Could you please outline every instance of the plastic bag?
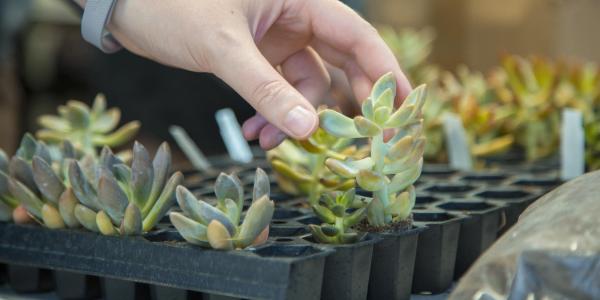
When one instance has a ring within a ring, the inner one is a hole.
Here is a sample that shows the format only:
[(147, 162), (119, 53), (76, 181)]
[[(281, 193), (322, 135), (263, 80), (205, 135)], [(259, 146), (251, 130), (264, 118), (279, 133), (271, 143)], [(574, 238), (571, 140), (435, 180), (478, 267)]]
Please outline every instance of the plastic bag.
[(508, 231), (478, 260), (461, 280), (449, 299), (475, 299), (479, 300), (500, 299), (600, 299), (600, 171), (581, 176), (567, 183), (541, 198), (524, 211), (517, 223)]

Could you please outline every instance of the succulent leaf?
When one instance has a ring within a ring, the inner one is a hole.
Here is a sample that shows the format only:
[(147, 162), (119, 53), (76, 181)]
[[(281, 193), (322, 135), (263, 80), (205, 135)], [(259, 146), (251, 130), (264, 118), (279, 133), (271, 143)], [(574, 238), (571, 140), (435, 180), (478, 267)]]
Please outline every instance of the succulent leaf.
[(65, 224), (58, 210), (53, 206), (49, 204), (44, 204), (42, 208), (42, 218), (44, 225), (45, 226), (51, 229), (60, 229), (65, 228)]
[(311, 177), (292, 168), (284, 163), (283, 161), (279, 160), (272, 160), (271, 162), (273, 169), (277, 171), (280, 174), (295, 181), (302, 183), (306, 183), (312, 181)]
[(81, 204), (77, 204), (75, 207), (74, 214), (79, 223), (88, 230), (94, 232), (99, 232), (98, 226), (96, 222), (96, 212)]
[(380, 134), (382, 130), (377, 124), (370, 120), (364, 117), (360, 116), (356, 116), (353, 120), (355, 128), (360, 135), (367, 137), (371, 137)]
[(369, 204), (367, 213), (367, 217), (369, 222), (372, 226), (380, 227), (385, 225), (386, 224), (385, 219), (385, 209), (383, 205), (380, 200), (376, 197), (374, 197)]
[(370, 119), (374, 119), (374, 112), (373, 101), (369, 98), (362, 103), (361, 107), (362, 115), (367, 118)]
[(50, 165), (45, 161), (38, 156), (34, 156), (32, 161), (33, 177), (35, 183), (37, 187), (43, 196), (52, 203), (56, 205), (58, 204), (58, 201), (65, 188), (63, 183), (61, 179), (56, 175)]
[(266, 195), (270, 195), (270, 181), (267, 174), (260, 168), (257, 168), (254, 179), (253, 192), (252, 202), (254, 202), (259, 199)]
[(126, 194), (121, 188), (113, 174), (107, 168), (101, 168), (100, 173), (98, 187), (98, 200), (104, 210), (112, 220), (113, 224), (120, 225), (123, 219), (126, 208), (128, 204), (128, 199)]
[(393, 107), (395, 94), (395, 90), (389, 88), (385, 90), (380, 95), (375, 102), (375, 113), (381, 108), (386, 108), (390, 111), (391, 111)]
[(323, 243), (331, 244), (335, 244), (338, 242), (336, 238), (337, 237), (332, 237), (327, 235), (323, 232), (321, 227), (316, 225), (311, 224), (310, 223), (309, 228), (313, 236), (318, 242)]
[(143, 229), (142, 218), (141, 212), (136, 203), (130, 202), (127, 207), (125, 211), (124, 217), (120, 226), (120, 231), (122, 235), (138, 235), (142, 233)]
[(313, 204), (315, 205), (312, 205), (313, 210), (315, 213), (323, 222), (328, 223), (334, 223), (336, 219), (336, 215), (328, 208), (324, 206), (317, 204)]
[(241, 182), (235, 174), (229, 175), (222, 172), (218, 177), (215, 183), (215, 194), (218, 200), (222, 200), (227, 199), (231, 199), (235, 201), (241, 206), (240, 204), (243, 199), (243, 186)]
[(67, 132), (72, 129), (71, 128), (68, 121), (65, 120), (56, 116), (50, 115), (43, 115), (38, 118), (38, 123), (42, 126), (49, 129), (56, 131), (63, 132)]
[(172, 159), (169, 144), (164, 141), (158, 149), (153, 161), (154, 179), (152, 184), (152, 188), (150, 193), (148, 201), (153, 202), (158, 198), (164, 187), (167, 181), (169, 174), (171, 171), (171, 163)]
[[(374, 101), (379, 101), (382, 94), (387, 90), (391, 90), (395, 96), (396, 88), (396, 81), (393, 73), (389, 72), (380, 77), (375, 83), (372, 89), (370, 96), (371, 99), (377, 99)], [(379, 103), (375, 103), (376, 107)]]
[(91, 124), (91, 131), (98, 133), (107, 133), (116, 128), (119, 122), (121, 115), (121, 111), (117, 108), (112, 108), (94, 118)]
[(68, 168), (69, 181), (71, 185), (73, 192), (78, 200), (84, 205), (92, 209), (96, 210), (100, 210), (101, 206), (98, 201), (96, 191), (88, 181), (82, 170), (79, 165), (76, 161), (70, 161)]
[(354, 125), (354, 120), (347, 117), (340, 113), (330, 109), (326, 109), (319, 112), (319, 116), (320, 124), (321, 128), (334, 136), (338, 137), (351, 138), (357, 138), (362, 136), (356, 129)]
[(416, 109), (415, 105), (404, 105), (397, 110), (390, 116), (385, 124), (385, 128), (396, 128), (404, 126), (411, 121), (410, 117)]
[(393, 193), (404, 190), (415, 182), (419, 177), (421, 173), (423, 163), (423, 159), (421, 158), (418, 163), (414, 165), (409, 169), (400, 173), (396, 174), (392, 179), (389, 185), (389, 193)]
[(72, 100), (67, 103), (65, 116), (69, 123), (75, 128), (85, 128), (89, 126), (90, 120), (90, 112), (88, 107), (84, 103), (77, 101)]
[(70, 187), (67, 187), (64, 191), (60, 197), (58, 202), (58, 206), (59, 212), (67, 227), (72, 228), (79, 227), (80, 224), (75, 215), (75, 208), (78, 203), (75, 195)]
[(98, 229), (99, 232), (104, 235), (118, 235), (118, 233), (113, 224), (110, 217), (108, 216), (106, 212), (101, 210), (96, 215), (96, 222)]
[(382, 175), (374, 172), (370, 170), (360, 170), (356, 177), (357, 184), (362, 188), (368, 191), (378, 191), (382, 189), (386, 184), (386, 178)]
[(146, 216), (142, 211), (143, 221), (143, 230), (144, 232), (148, 231), (152, 229), (176, 202), (175, 191), (177, 186), (183, 182), (183, 176), (181, 172), (175, 172), (170, 178), (165, 185), (160, 195), (154, 204), (151, 209)]
[(236, 240), (236, 246), (241, 247), (246, 247), (252, 243), (269, 224), (272, 218), (274, 211), (274, 205), (273, 201), (269, 200), (268, 196), (265, 195), (254, 202), (249, 208), (240, 229), (239, 235)]
[(37, 218), (42, 219), (42, 209), (44, 202), (37, 197), (29, 188), (14, 178), (10, 178), (8, 184), (10, 193), (23, 204), (27, 211), (33, 215)]
[(130, 185), (132, 193), (133, 202), (137, 204), (138, 207), (144, 207), (152, 188), (154, 173), (152, 162), (148, 153), (144, 146), (136, 141), (133, 148), (133, 158), (131, 170), (131, 178)]
[(107, 135), (96, 135), (92, 137), (92, 142), (97, 145), (106, 145), (112, 147), (118, 146), (132, 139), (136, 135), (139, 130), (141, 126), (140, 122), (136, 121), (132, 121), (123, 126), (119, 129), (111, 134)]
[(216, 220), (212, 220), (209, 224), (207, 228), (207, 238), (209, 243), (213, 249), (222, 250), (233, 250), (233, 245), (229, 231), (223, 224)]
[(9, 175), (25, 185), (29, 190), (36, 192), (37, 188), (35, 182), (33, 178), (33, 172), (30, 164), (21, 157), (14, 156), (10, 161), (9, 170)]
[(326, 166), (331, 170), (331, 171), (344, 178), (352, 178), (356, 176), (358, 174), (359, 170), (353, 166), (346, 162), (331, 158), (330, 158), (325, 161)]
[(207, 226), (188, 218), (182, 214), (175, 212), (171, 212), (169, 216), (171, 222), (184, 239), (190, 243), (206, 247), (210, 245), (209, 244), (207, 238)]
[(20, 145), (15, 155), (27, 161), (31, 160), (35, 154), (35, 152), (37, 148), (37, 142), (33, 136), (29, 133), (26, 133), (22, 138), (20, 144)]
[(348, 227), (349, 228), (357, 224), (364, 219), (367, 209), (366, 207), (361, 207), (353, 212), (348, 216), (344, 218), (344, 226)]
[(413, 147), (414, 139), (412, 136), (408, 135), (398, 141), (391, 146), (388, 152), (387, 157), (394, 161), (402, 158), (407, 156), (412, 149)]

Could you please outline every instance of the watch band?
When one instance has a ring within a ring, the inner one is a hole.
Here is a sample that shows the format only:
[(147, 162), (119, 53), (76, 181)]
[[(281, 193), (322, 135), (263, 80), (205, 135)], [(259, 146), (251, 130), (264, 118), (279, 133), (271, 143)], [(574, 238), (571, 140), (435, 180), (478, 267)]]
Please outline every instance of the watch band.
[(105, 28), (110, 19), (112, 12), (117, 0), (87, 0), (85, 6), (81, 24), (81, 30), (84, 40), (96, 46), (105, 53), (114, 53), (121, 49), (121, 45), (112, 36)]

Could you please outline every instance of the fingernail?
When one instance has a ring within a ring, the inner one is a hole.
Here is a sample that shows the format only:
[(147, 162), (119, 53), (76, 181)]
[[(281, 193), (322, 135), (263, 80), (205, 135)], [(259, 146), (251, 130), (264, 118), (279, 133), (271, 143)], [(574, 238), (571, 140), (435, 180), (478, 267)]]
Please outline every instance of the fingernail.
[(316, 117), (308, 110), (301, 106), (297, 106), (290, 110), (287, 114), (284, 120), (284, 126), (297, 137), (304, 137), (308, 135), (313, 127), (316, 121)]

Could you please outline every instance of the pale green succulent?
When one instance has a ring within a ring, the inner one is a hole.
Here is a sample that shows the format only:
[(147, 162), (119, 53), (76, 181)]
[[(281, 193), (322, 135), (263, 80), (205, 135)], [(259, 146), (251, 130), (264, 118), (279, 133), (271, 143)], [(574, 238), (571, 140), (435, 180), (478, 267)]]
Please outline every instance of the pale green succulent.
[(183, 181), (183, 176), (180, 172), (176, 172), (169, 178), (171, 163), (171, 155), (169, 147), (166, 142), (160, 146), (153, 160), (151, 160), (149, 154), (142, 144), (135, 142), (133, 149), (133, 158), (131, 167), (124, 164), (116, 157), (107, 146), (103, 149), (98, 163), (91, 159), (84, 159), (79, 162), (71, 161), (69, 165), (68, 174), (73, 192), (79, 202), (74, 208), (74, 215), (78, 222), (90, 231), (99, 232), (105, 235), (137, 235), (152, 229), (175, 203), (175, 188)]
[(429, 63), (429, 58), (433, 50), (433, 43), (435, 39), (435, 32), (430, 28), (425, 28), (418, 30), (407, 28), (397, 31), (388, 26), (379, 26), (378, 30), (383, 39), (390, 48), (403, 69), (412, 81), (421, 83), (428, 82), (429, 73), (433, 67)]
[(244, 200), (244, 189), (236, 174), (220, 174), (215, 184), (215, 193), (217, 200), (217, 205), (213, 206), (202, 200), (198, 200), (189, 190), (182, 186), (177, 187), (177, 201), (183, 213), (175, 212), (170, 213), (170, 220), (185, 240), (193, 244), (220, 250), (242, 249), (252, 245), (257, 245), (265, 242), (268, 236), (269, 226), (274, 210), (274, 203), (269, 199), (270, 187), (269, 179), (265, 172), (259, 168), (256, 172), (251, 205), (248, 209), (240, 226)]
[(0, 185), (8, 187), (8, 194), (4, 193), (4, 199), (11, 199), (13, 208), (20, 203), (36, 221), (49, 228), (53, 229), (78, 226), (78, 223), (72, 221), (69, 217), (69, 207), (73, 207), (76, 201), (66, 179), (65, 172), (66, 162), (76, 158), (76, 153), (73, 147), (68, 141), (64, 142), (61, 148), (53, 148), (54, 152), (42, 142), (36, 140), (29, 134), (25, 134), (15, 155), (11, 159), (8, 169), (8, 174), (0, 171)]
[(276, 148), (267, 152), (267, 156), (275, 173), (277, 181), (281, 189), (288, 193), (295, 195), (307, 195), (310, 204), (317, 202), (322, 193), (329, 191), (344, 190), (354, 187), (354, 181), (350, 179), (345, 179), (333, 173), (326, 168), (324, 163), (327, 157), (335, 157), (339, 159), (344, 159), (347, 157), (356, 155), (359, 151), (355, 145), (350, 145), (351, 139), (338, 138), (330, 135), (321, 129), (318, 129), (309, 139), (301, 141), (286, 140)]
[[(373, 199), (369, 202), (367, 215), (370, 224), (376, 227), (385, 226), (395, 222), (404, 220), (410, 217), (416, 196), (413, 184), (419, 177), (422, 169), (425, 140), (422, 133), (423, 129), (422, 109), (427, 91), (424, 85), (418, 87), (411, 92), (398, 109), (394, 109), (394, 101), (396, 93), (396, 81), (392, 73), (388, 73), (380, 78), (374, 85), (369, 98), (362, 104), (362, 116), (357, 116), (352, 119), (332, 110), (324, 110), (319, 113), (321, 128), (334, 136), (353, 139), (362, 138), (370, 138), (370, 156), (359, 159), (352, 159), (340, 160), (333, 158), (328, 158), (325, 163), (331, 171), (345, 178), (354, 178), (359, 186), (365, 190), (373, 192)], [(388, 141), (384, 142), (384, 130), (396, 130), (395, 135)]]
[(86, 154), (97, 155), (97, 149), (103, 146), (116, 147), (130, 141), (140, 128), (140, 123), (136, 121), (129, 122), (120, 128), (114, 131), (119, 123), (121, 114), (119, 108), (106, 109), (106, 102), (105, 97), (98, 93), (91, 108), (83, 102), (72, 100), (58, 107), (58, 115), (43, 115), (38, 118), (38, 122), (43, 128), (36, 132), (37, 138), (48, 143), (53, 144), (68, 140), (74, 145), (77, 150)]
[(332, 244), (345, 244), (358, 242), (364, 237), (365, 233), (357, 232), (351, 228), (356, 225), (366, 217), (366, 207), (364, 206), (350, 212), (353, 207), (353, 202), (355, 202), (355, 189), (353, 188), (345, 192), (338, 192), (324, 193), (319, 202), (312, 205), (313, 210), (318, 217), (324, 222), (320, 225), (312, 224), (308, 226), (317, 242)]

